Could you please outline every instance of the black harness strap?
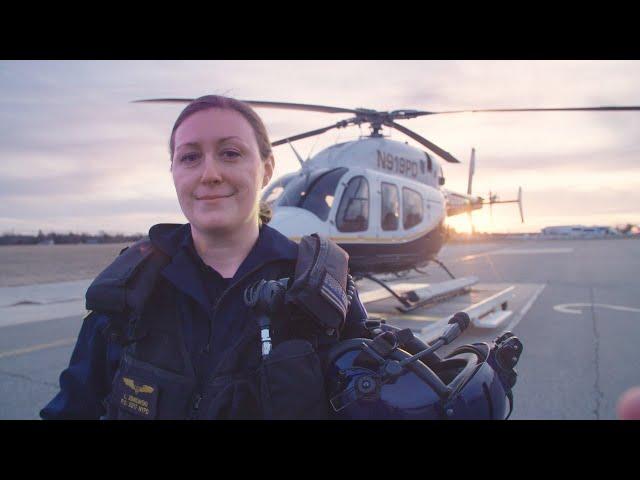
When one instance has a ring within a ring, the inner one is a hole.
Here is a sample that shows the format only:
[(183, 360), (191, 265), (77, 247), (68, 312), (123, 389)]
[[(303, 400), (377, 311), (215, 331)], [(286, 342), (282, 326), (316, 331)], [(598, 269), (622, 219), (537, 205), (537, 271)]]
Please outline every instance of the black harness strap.
[[(381, 359), (387, 359), (390, 353), (398, 347), (398, 342), (394, 333), (390, 332), (384, 332), (377, 335), (369, 345), (357, 355), (354, 361), (354, 365), (370, 368), (375, 367), (380, 365)], [(373, 353), (370, 354), (369, 347)]]
[(132, 331), (133, 323), (140, 318), (145, 304), (152, 293), (161, 270), (168, 264), (169, 258), (161, 252), (154, 248), (149, 240), (142, 240), (123, 250), (119, 256), (103, 271), (96, 278), (89, 287), (86, 293), (86, 306), (87, 310), (97, 311), (109, 313), (111, 321), (103, 333), (112, 339), (120, 342), (128, 343), (133, 339), (123, 338), (128, 327), (128, 336)]

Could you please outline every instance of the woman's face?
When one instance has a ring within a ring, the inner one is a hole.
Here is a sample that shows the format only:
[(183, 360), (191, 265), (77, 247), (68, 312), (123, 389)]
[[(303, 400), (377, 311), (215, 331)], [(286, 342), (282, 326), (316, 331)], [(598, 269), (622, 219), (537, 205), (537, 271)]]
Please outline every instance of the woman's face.
[(250, 123), (239, 113), (234, 110), (211, 108), (194, 113), (185, 119), (175, 132), (172, 168), (173, 179), (181, 209), (191, 224), (201, 232), (233, 232), (258, 221), (259, 191), (267, 185), (273, 172), (274, 161), (272, 156), (263, 161), (260, 156), (258, 144)]

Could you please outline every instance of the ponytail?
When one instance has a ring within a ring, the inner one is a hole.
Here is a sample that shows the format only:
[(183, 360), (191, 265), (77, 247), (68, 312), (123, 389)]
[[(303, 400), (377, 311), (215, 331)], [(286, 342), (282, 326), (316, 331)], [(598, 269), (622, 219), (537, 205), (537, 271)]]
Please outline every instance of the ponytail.
[(271, 220), (273, 213), (271, 207), (266, 203), (261, 201), (259, 207), (259, 225), (262, 226), (263, 224), (267, 224)]

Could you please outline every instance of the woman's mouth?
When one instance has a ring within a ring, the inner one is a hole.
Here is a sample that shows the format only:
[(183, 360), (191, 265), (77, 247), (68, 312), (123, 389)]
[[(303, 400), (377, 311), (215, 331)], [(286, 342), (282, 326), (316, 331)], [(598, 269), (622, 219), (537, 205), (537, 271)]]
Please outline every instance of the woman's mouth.
[(199, 200), (209, 201), (213, 200), (217, 200), (230, 197), (234, 194), (232, 192), (231, 194), (221, 195), (207, 195), (197, 196), (196, 199)]

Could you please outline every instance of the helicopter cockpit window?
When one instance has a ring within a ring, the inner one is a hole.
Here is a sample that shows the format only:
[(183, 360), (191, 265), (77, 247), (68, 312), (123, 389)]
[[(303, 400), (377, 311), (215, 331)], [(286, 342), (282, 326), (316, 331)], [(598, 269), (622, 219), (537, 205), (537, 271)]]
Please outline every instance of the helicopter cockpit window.
[(381, 225), (383, 230), (389, 231), (398, 229), (400, 210), (399, 195), (397, 186), (389, 183), (382, 182), (382, 198)]
[(403, 225), (404, 229), (410, 228), (420, 223), (423, 218), (423, 200), (421, 195), (417, 192), (403, 186)]
[(287, 185), (292, 179), (293, 177), (289, 176), (278, 180), (271, 185), (263, 192), (262, 197), (262, 201), (269, 205), (273, 205), (277, 203), (285, 189)]
[(338, 183), (340, 179), (348, 169), (343, 167), (332, 169), (325, 169), (317, 170), (309, 174), (305, 174), (296, 176), (287, 184), (278, 201), (276, 206), (289, 206), (303, 208), (313, 213), (323, 220), (327, 220), (333, 202), (333, 198)]
[(305, 194), (306, 186), (310, 178), (309, 175), (300, 174), (292, 178), (287, 184), (280, 196), (276, 204), (278, 206), (289, 206), (296, 207), (299, 205), (301, 198)]
[(369, 209), (369, 188), (367, 180), (361, 176), (356, 176), (351, 179), (343, 193), (336, 217), (336, 225), (338, 230), (344, 232), (352, 232), (365, 231), (368, 229)]
[(341, 177), (347, 172), (347, 168), (341, 167), (326, 172), (321, 175), (316, 177), (314, 181), (309, 183), (306, 193), (300, 205), (303, 208), (312, 212), (322, 220), (326, 221), (330, 212), (333, 202), (336, 188)]

